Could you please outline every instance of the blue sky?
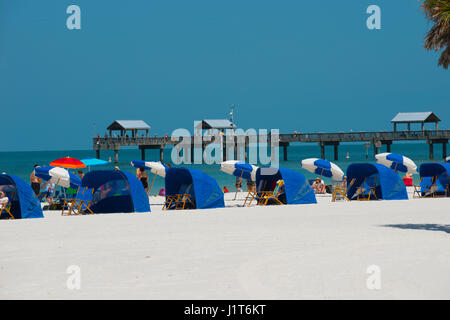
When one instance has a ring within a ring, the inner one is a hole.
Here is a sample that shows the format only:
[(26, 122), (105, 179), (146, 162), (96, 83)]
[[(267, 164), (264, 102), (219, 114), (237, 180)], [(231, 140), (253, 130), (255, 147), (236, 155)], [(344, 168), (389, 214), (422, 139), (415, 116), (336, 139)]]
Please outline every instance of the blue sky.
[[(115, 119), (143, 119), (152, 126), (151, 134), (167, 135), (177, 128), (191, 129), (194, 120), (228, 117), (230, 104), (236, 104), (235, 121), (240, 128), (279, 128), (281, 132), (317, 132), (391, 130), (390, 119), (399, 111), (433, 111), (442, 119), (441, 128), (450, 128), (450, 72), (437, 67), (438, 53), (423, 50), (423, 37), (431, 25), (424, 17), (418, 0), (378, 1), (312, 1), (218, 0), (126, 1), (44, 0), (38, 1), (0, 0), (0, 104), (2, 111), (2, 136), (1, 151), (29, 150), (90, 149), (92, 135), (100, 133)], [(373, 3), (381, 7), (382, 30), (368, 30), (366, 26), (366, 8)], [(66, 9), (71, 3), (81, 7), (81, 30), (68, 30), (66, 26)]]

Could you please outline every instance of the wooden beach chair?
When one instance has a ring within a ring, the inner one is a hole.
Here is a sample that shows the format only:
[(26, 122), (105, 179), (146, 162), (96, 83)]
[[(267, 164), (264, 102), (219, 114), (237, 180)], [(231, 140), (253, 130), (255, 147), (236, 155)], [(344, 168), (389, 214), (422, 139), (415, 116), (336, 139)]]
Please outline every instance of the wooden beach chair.
[(15, 219), (14, 215), (12, 214), (10, 210), (11, 210), (11, 201), (8, 200), (8, 202), (1, 205), (0, 206), (0, 219), (4, 212), (8, 214), (9, 215), (8, 219)]
[(422, 176), (418, 185), (413, 184), (413, 198), (419, 198), (423, 197), (421, 190), (421, 185), (423, 178)]
[[(246, 198), (245, 198), (243, 206), (246, 206), (248, 201), (248, 206), (250, 206), (254, 199), (258, 199), (258, 190), (257, 192), (255, 187), (255, 191), (248, 190), (248, 192)], [(267, 185), (267, 181), (264, 181), (264, 186), (263, 188), (264, 190)]]
[(280, 205), (284, 205), (284, 204), (279, 198), (279, 197), (282, 193), (281, 194), (281, 189), (284, 184), (284, 180), (279, 180), (276, 185), (273, 191), (262, 191), (256, 192), (256, 197), (258, 206), (259, 205), (267, 205), (269, 201), (270, 200), (274, 200), (275, 204)]
[[(90, 207), (92, 202), (92, 198), (91, 196), (89, 200), (83, 199), (79, 199), (75, 197), (75, 198), (68, 199), (68, 198), (63, 199), (62, 211), (61, 215), (70, 215), (75, 214), (75, 215), (87, 213), (94, 214)], [(86, 187), (82, 190), (82, 195), (90, 188)], [(93, 189), (89, 192), (94, 193), (94, 189), (92, 188)], [(67, 214), (65, 214), (65, 210), (67, 207)]]
[[(414, 186), (414, 192), (413, 196), (414, 198), (417, 193), (417, 197), (422, 198), (436, 197), (440, 197), (444, 196), (442, 195), (437, 194), (438, 189), (438, 185), (436, 184), (437, 180), (437, 176), (433, 176), (431, 180), (431, 184), (426, 187), (425, 190), (421, 191), (420, 183), (418, 186)], [(422, 182), (423, 177), (420, 181)]]
[(370, 187), (369, 185), (368, 190), (364, 185), (367, 179), (364, 179), (363, 183), (358, 187), (357, 192), (357, 200), (360, 201), (367, 201), (371, 200), (371, 197), (375, 198), (377, 201), (378, 199), (375, 192), (375, 187)]
[(248, 201), (248, 206), (250, 206), (252, 201), (253, 201), (253, 198), (254, 200), (256, 196), (257, 198), (257, 193), (258, 192), (254, 191), (249, 190), (243, 204), (243, 206), (247, 206), (246, 205)]
[(194, 201), (191, 194), (189, 192), (192, 187), (192, 184), (187, 187), (185, 193), (180, 195), (179, 199), (175, 204), (175, 209), (180, 210), (184, 210), (186, 206), (187, 203), (190, 203), (193, 207), (195, 206)]
[(445, 186), (444, 191), (440, 192), (438, 190), (438, 185), (436, 184), (435, 183), (432, 187), (431, 194), (433, 198), (435, 198), (448, 197), (449, 187), (448, 185)]
[(333, 192), (331, 202), (335, 202), (337, 200), (341, 198), (347, 201), (351, 201), (350, 200), (347, 196), (347, 190), (355, 183), (356, 179), (357, 178), (353, 178), (348, 186), (344, 183), (344, 184), (340, 186), (336, 186)]
[(188, 185), (182, 185), (180, 188), (178, 193), (176, 194), (170, 195), (166, 195), (165, 197), (166, 199), (162, 209), (164, 210), (168, 210), (173, 207), (173, 205), (179, 201), (182, 194), (184, 194), (184, 191), (187, 186)]
[(163, 210), (176, 209), (184, 209), (186, 205), (186, 203), (190, 203), (194, 205), (193, 199), (191, 199), (191, 196), (189, 192), (192, 187), (192, 184), (188, 185), (182, 185), (179, 190), (177, 194), (172, 195), (168, 195), (166, 196), (166, 200), (163, 206)]

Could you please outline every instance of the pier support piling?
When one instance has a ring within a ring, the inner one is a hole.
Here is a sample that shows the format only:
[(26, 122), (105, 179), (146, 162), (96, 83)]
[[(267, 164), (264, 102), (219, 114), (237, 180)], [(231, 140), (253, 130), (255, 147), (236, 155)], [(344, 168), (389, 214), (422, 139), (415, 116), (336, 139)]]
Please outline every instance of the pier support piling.
[(443, 159), (445, 160), (447, 156), (447, 142), (444, 142), (443, 145), (442, 149), (443, 151)]
[(100, 151), (98, 148), (96, 151), (96, 158), (99, 159), (100, 159)]
[(145, 149), (141, 149), (141, 160), (144, 161), (145, 161)]
[(114, 150), (114, 163), (117, 164), (119, 163), (118, 150), (116, 150), (118, 149)]
[(386, 152), (391, 152), (391, 149), (392, 141), (386, 140), (381, 142), (383, 143), (382, 144), (386, 145)]
[(288, 156), (287, 149), (289, 145), (289, 143), (280, 143), (280, 146), (284, 147), (283, 148), (283, 157), (284, 161), (288, 161)]
[(431, 142), (429, 144), (429, 158), (431, 161), (434, 157), (434, 144), (435, 143)]
[(374, 154), (374, 159), (376, 154), (377, 155), (379, 152), (380, 154), (380, 149), (382, 144), (381, 141), (375, 141), (373, 142)]
[(338, 150), (339, 142), (337, 141), (330, 141), (328, 142), (319, 142), (319, 143), (321, 150), (321, 159), (326, 159), (325, 156), (325, 146), (333, 146), (334, 152), (334, 160), (337, 161), (339, 157), (338, 154)]
[(161, 162), (163, 162), (164, 158), (163, 155), (164, 157), (164, 152), (163, 154), (164, 148), (160, 147), (162, 148), (159, 148), (160, 156), (161, 157), (159, 157)]

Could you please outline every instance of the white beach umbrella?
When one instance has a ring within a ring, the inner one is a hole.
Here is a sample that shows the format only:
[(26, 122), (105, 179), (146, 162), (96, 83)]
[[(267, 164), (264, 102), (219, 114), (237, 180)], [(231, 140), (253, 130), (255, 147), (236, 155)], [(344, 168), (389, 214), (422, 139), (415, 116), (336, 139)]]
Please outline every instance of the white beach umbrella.
[(333, 163), (327, 160), (316, 158), (310, 158), (302, 160), (301, 164), (302, 168), (303, 168), (313, 173), (323, 176), (331, 178), (336, 181), (342, 181), (343, 179), (344, 173), (340, 167)]
[(446, 158), (446, 162), (449, 163), (450, 163), (450, 156)]
[(386, 166), (396, 171), (404, 172), (404, 173), (408, 172), (413, 174), (417, 174), (417, 165), (411, 159), (400, 154), (392, 153), (381, 153), (375, 155), (377, 162)]
[[(220, 170), (231, 175), (242, 178), (248, 180), (256, 181), (256, 171), (260, 168), (249, 163), (240, 161), (232, 160), (221, 162), (221, 166)], [(234, 200), (236, 199), (238, 190), (236, 190)]]
[(62, 167), (57, 167), (48, 166), (44, 167), (38, 167), (34, 170), (36, 176), (41, 178), (53, 184), (66, 188), (72, 187), (73, 188), (77, 188), (81, 183), (81, 179)]
[(256, 172), (259, 167), (250, 164), (246, 162), (239, 161), (233, 160), (229, 160), (221, 163), (221, 167), (220, 170), (231, 175), (242, 178), (248, 180), (256, 181)]

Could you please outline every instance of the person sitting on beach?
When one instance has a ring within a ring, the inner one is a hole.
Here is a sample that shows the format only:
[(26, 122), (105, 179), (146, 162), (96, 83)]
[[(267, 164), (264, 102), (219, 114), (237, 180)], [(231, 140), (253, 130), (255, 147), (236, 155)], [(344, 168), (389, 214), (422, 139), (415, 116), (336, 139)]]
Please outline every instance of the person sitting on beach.
[(223, 191), (223, 193), (228, 193), (229, 191), (226, 186), (224, 186)]
[(1, 191), (0, 192), (0, 209), (1, 209), (7, 205), (9, 201), (9, 199), (6, 194), (5, 192)]
[(104, 199), (109, 196), (109, 194), (112, 190), (113, 189), (112, 185), (108, 182), (107, 183), (101, 186), (100, 189), (100, 200), (103, 199)]
[(47, 185), (46, 190), (45, 198), (49, 204), (49, 206), (52, 206), (54, 204), (53, 197), (53, 193), (55, 189), (56, 185), (52, 183), (47, 182), (44, 186)]
[(79, 176), (81, 180), (82, 180), (84, 176), (84, 172), (80, 170), (79, 169), (78, 174)]
[(325, 185), (322, 180), (318, 177), (317, 177), (313, 183), (312, 186), (315, 192), (316, 193), (320, 194), (324, 194), (325, 192)]
[(408, 172), (403, 178), (403, 183), (404, 181), (405, 186), (413, 186), (413, 183), (412, 174)]

